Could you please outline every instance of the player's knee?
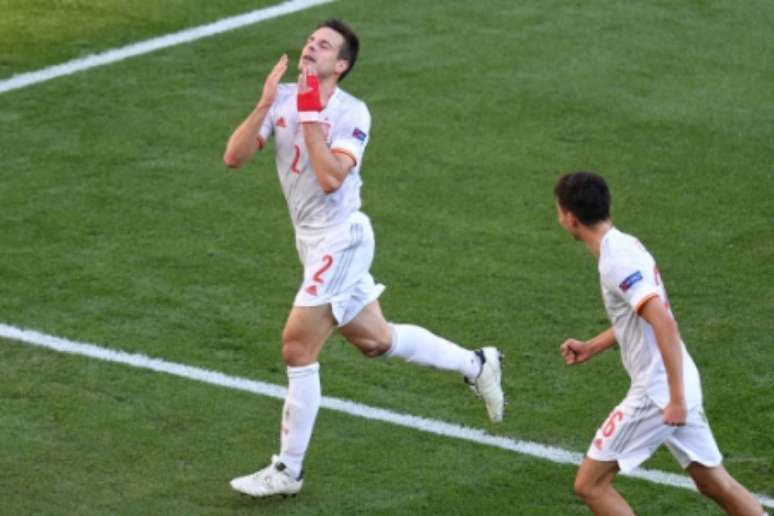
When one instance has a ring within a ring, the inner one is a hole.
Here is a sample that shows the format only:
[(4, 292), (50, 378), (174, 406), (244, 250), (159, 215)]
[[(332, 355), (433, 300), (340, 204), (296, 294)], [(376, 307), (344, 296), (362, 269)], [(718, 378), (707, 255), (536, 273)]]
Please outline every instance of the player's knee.
[(283, 338), (282, 349), (282, 356), (284, 363), (288, 366), (295, 367), (307, 365), (315, 360), (310, 359), (308, 350), (303, 346), (301, 342), (296, 340)]
[(581, 499), (584, 500), (590, 496), (594, 486), (581, 479), (577, 478), (576, 479), (573, 486), (575, 495)]
[(574, 491), (577, 497), (584, 501), (594, 498), (604, 490), (604, 486), (595, 483), (580, 476), (575, 479), (574, 487)]
[(357, 338), (350, 340), (359, 350), (363, 355), (369, 358), (373, 358), (378, 357), (386, 353), (390, 347), (389, 343), (379, 339), (370, 337), (366, 338)]
[(352, 324), (341, 328), (341, 334), (365, 356), (371, 358), (378, 357), (385, 354), (390, 350), (392, 343), (392, 333), (388, 325), (370, 324)]
[(375, 358), (383, 355), (389, 350), (389, 346), (377, 345), (361, 351), (366, 357), (371, 358)]

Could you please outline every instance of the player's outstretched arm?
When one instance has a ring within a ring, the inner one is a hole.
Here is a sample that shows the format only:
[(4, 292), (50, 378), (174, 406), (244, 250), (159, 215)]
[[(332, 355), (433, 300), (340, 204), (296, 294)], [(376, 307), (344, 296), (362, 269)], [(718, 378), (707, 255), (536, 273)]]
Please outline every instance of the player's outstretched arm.
[(560, 347), (560, 352), (567, 365), (576, 365), (584, 362), (603, 351), (615, 345), (616, 341), (612, 327), (587, 341), (581, 341), (574, 339), (568, 339), (564, 341)]
[(253, 110), (233, 133), (228, 141), (224, 157), (225, 164), (231, 168), (238, 168), (246, 164), (261, 146), (258, 137), (260, 128), (269, 110), (276, 99), (277, 91), (280, 81), (288, 66), (288, 59), (287, 54), (283, 54), (265, 79), (261, 97)]
[(658, 297), (652, 297), (641, 309), (639, 315), (651, 325), (665, 366), (670, 395), (670, 403), (664, 408), (663, 422), (668, 425), (681, 426), (685, 424), (687, 413), (684, 391), (682, 353), (681, 340), (677, 324), (667, 309)]

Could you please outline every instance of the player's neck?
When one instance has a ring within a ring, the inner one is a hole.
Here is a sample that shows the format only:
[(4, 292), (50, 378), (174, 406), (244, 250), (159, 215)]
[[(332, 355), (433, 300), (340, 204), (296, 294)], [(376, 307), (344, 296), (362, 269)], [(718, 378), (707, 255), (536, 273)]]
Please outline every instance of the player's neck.
[(321, 82), (320, 87), (320, 98), (323, 106), (327, 106), (328, 102), (333, 95), (336, 89), (337, 83), (335, 77), (330, 80), (325, 80)]
[(580, 237), (591, 253), (596, 259), (599, 259), (600, 253), (601, 242), (604, 237), (613, 227), (613, 222), (609, 219), (597, 223), (592, 226), (583, 226), (581, 230)]

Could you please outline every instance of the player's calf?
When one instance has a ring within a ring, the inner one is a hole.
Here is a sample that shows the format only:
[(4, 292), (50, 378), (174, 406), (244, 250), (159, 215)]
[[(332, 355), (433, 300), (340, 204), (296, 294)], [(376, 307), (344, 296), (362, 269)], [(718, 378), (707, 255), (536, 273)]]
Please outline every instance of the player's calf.
[(765, 513), (761, 504), (749, 491), (731, 476), (723, 466), (710, 467), (694, 462), (688, 467), (688, 471), (692, 478), (698, 490), (704, 495), (710, 498), (720, 505), (728, 514), (757, 516)]

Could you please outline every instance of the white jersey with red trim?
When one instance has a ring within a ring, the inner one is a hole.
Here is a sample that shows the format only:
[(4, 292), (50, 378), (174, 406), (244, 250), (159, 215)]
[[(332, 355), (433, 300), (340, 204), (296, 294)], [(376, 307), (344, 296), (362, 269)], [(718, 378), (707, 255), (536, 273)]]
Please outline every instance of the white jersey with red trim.
[[(667, 294), (654, 259), (644, 246), (634, 237), (624, 233), (613, 227), (602, 238), (598, 265), (603, 301), (613, 327), (616, 339), (620, 347), (623, 364), (631, 379), (631, 386), (627, 396), (645, 394), (663, 409), (670, 402), (666, 371), (653, 330), (650, 324), (638, 315), (645, 302), (656, 297), (669, 308)], [(687, 406), (691, 408), (702, 403), (702, 396), (699, 373), (683, 342), (681, 341), (683, 369), (684, 393)]]
[(279, 84), (276, 99), (269, 111), (259, 131), (258, 140), (260, 147), (273, 133), (276, 144), (276, 163), (278, 175), (296, 233), (308, 233), (328, 229), (345, 223), (351, 214), (358, 211), (361, 205), (360, 192), (362, 181), (359, 173), (370, 129), (370, 114), (365, 103), (337, 87), (322, 112), (326, 141), (333, 152), (347, 154), (355, 161), (355, 165), (347, 176), (339, 189), (327, 195), (322, 189), (311, 167), (296, 104), (297, 84)]

